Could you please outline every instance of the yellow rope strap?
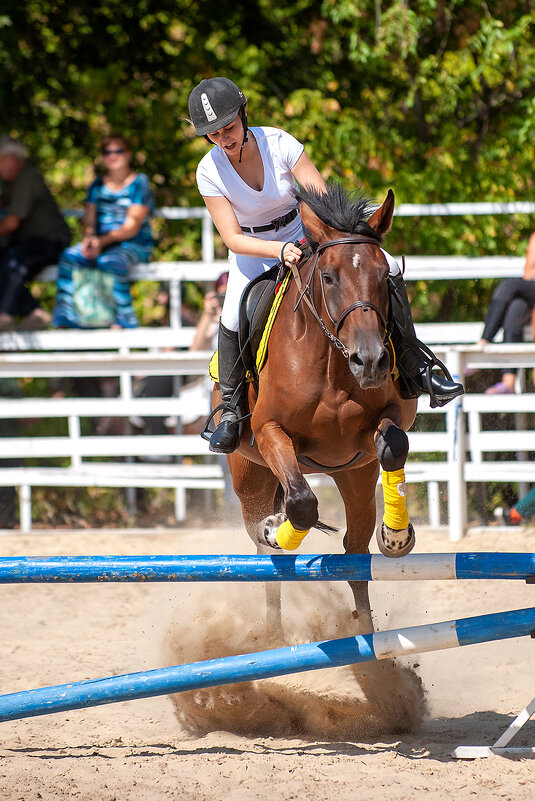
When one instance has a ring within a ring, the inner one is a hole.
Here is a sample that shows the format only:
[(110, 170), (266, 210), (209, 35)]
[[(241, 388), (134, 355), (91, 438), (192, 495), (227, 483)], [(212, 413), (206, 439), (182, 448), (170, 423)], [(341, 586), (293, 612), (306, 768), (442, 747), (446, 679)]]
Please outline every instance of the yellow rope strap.
[[(266, 360), (269, 337), (277, 314), (283, 298), (286, 292), (291, 276), (291, 272), (288, 272), (283, 281), (274, 299), (256, 354), (256, 363), (257, 371), (260, 372)], [(218, 352), (216, 351), (213, 355), (210, 362), (209, 369), (210, 378), (214, 381), (218, 381)], [(249, 382), (253, 380), (248, 372), (247, 379)]]
[(407, 528), (409, 524), (409, 518), (406, 506), (406, 489), (404, 468), (394, 471), (382, 471), (382, 479), (384, 498), (384, 513), (383, 520), (386, 526), (395, 530), (399, 530)]
[(276, 534), (276, 541), (280, 547), (286, 550), (294, 550), (298, 548), (304, 538), (307, 534), (309, 530), (299, 530), (293, 527), (293, 526), (288, 518), (278, 528)]

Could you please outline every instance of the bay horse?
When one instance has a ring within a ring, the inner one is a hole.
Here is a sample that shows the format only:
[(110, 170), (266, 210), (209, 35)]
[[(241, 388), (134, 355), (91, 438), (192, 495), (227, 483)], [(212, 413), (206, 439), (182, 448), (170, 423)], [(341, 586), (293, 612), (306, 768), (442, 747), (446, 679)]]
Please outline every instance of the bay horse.
[[(250, 418), (245, 422), (239, 448), (228, 457), (235, 492), (240, 499), (245, 526), (259, 553), (273, 553), (272, 547), (295, 548), (309, 528), (319, 527), (318, 502), (304, 475), (321, 472), (332, 476), (343, 499), (346, 515), (345, 552), (367, 554), (376, 519), (375, 492), (381, 465), (386, 507), (390, 512), (378, 533), (379, 548), (389, 556), (405, 555), (414, 545), (414, 533), (405, 509), (403, 469), (408, 451), (407, 431), (416, 417), (417, 400), (403, 399), (392, 375), (393, 350), (388, 346), (390, 319), (389, 268), (380, 243), (391, 227), (395, 197), (390, 189), (384, 203), (374, 211), (365, 195), (349, 194), (332, 183), (324, 195), (305, 188), (295, 194), (301, 207), (303, 225), (311, 254), (300, 262), (284, 296), (269, 339), (267, 362), (259, 374), (258, 391), (249, 383), (247, 393)], [(354, 614), (362, 634), (373, 631), (367, 582), (350, 582), (356, 608)], [(267, 583), (268, 625), (281, 632), (280, 585)], [(219, 402), (216, 384), (214, 402)]]

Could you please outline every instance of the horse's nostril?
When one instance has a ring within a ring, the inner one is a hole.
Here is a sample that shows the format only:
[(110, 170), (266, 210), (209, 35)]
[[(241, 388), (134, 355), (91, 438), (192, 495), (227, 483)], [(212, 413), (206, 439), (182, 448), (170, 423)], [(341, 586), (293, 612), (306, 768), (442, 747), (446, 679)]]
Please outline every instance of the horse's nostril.
[(383, 372), (387, 372), (390, 366), (390, 359), (388, 353), (384, 351), (380, 358), (378, 363), (379, 369)]
[(355, 352), (351, 354), (349, 359), (350, 363), (354, 365), (359, 367), (363, 366), (363, 362), (357, 352)]

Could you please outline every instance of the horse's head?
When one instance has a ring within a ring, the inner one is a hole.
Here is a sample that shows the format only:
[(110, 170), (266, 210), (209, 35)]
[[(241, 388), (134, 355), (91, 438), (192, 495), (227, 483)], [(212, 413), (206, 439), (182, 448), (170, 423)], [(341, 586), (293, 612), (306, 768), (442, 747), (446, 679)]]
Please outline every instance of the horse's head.
[(296, 195), (301, 202), (302, 220), (309, 243), (313, 250), (311, 273), (308, 277), (312, 301), (320, 319), (319, 324), (324, 323), (329, 338), (347, 357), (352, 374), (361, 388), (367, 389), (380, 387), (387, 377), (390, 367), (390, 358), (385, 344), (389, 304), (389, 295), (387, 281), (389, 268), (384, 254), (381, 249), (382, 236), (390, 230), (394, 208), (394, 195), (390, 189), (383, 204), (370, 216), (370, 201), (362, 195), (347, 195), (337, 184), (329, 186), (326, 194), (320, 194), (312, 190), (303, 190)]

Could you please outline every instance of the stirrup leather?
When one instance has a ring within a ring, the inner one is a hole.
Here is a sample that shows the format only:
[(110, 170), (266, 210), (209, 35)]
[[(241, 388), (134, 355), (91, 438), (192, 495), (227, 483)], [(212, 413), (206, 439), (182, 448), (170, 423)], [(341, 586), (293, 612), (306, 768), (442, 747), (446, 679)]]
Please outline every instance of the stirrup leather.
[(215, 415), (220, 411), (222, 412), (230, 408), (234, 410), (238, 416), (234, 423), (241, 425), (243, 422), (251, 417), (251, 413), (240, 416), (237, 408), (232, 406), (228, 403), (222, 402), (215, 407), (209, 414), (204, 423), (200, 435), (205, 441), (210, 442), (212, 434), (215, 432), (215, 428), (211, 429), (209, 427)]

